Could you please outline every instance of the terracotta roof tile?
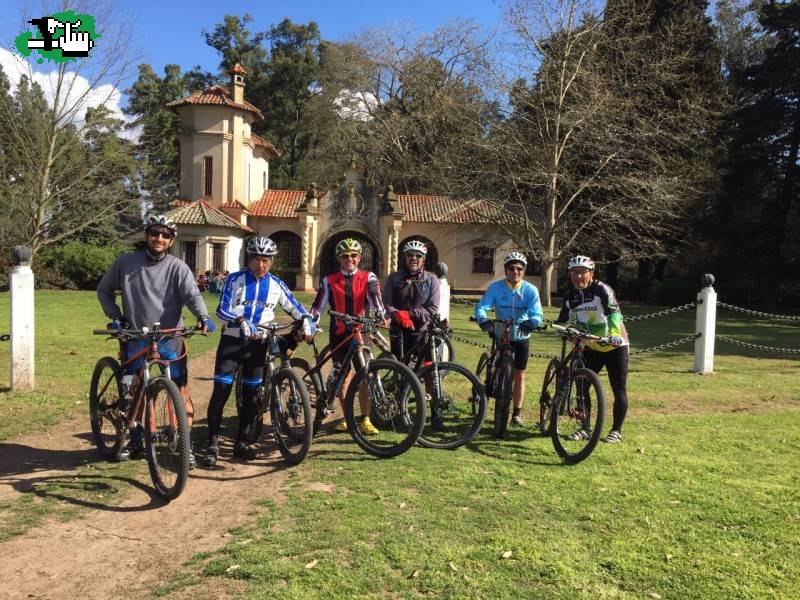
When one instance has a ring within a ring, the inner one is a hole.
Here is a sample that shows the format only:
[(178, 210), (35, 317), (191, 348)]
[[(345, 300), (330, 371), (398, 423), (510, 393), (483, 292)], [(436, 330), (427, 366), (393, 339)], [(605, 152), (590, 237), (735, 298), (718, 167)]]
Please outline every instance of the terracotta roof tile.
[(173, 108), (188, 105), (219, 105), (251, 112), (255, 114), (258, 119), (264, 119), (260, 110), (252, 104), (246, 101), (239, 103), (235, 102), (230, 91), (226, 87), (215, 85), (208, 88), (196, 92), (182, 99), (168, 103), (167, 106)]
[(305, 198), (306, 194), (305, 190), (265, 190), (260, 200), (253, 204), (250, 210), (250, 214), (254, 216), (263, 217), (292, 218), (296, 216), (296, 211)]
[(202, 200), (193, 202), (177, 201), (172, 204), (179, 204), (178, 206), (167, 213), (177, 225), (206, 225), (224, 227), (244, 230), (250, 233), (255, 231), (251, 228), (240, 224), (239, 222)]
[(239, 209), (244, 211), (248, 211), (247, 207), (244, 204), (237, 200), (232, 200), (221, 205), (221, 208), (232, 208)]
[(271, 159), (277, 158), (280, 154), (273, 144), (267, 140), (251, 132), (251, 139), (255, 147), (260, 148), (265, 151), (265, 152), (269, 157)]
[(405, 220), (411, 222), (450, 223), (464, 224), (471, 223), (492, 223), (492, 216), (496, 211), (490, 202), (481, 199), (465, 200), (442, 196), (397, 194), (397, 203), (405, 214)]
[(237, 62), (231, 70), (231, 73), (236, 74), (241, 74), (243, 75), (247, 73), (246, 69), (240, 64), (238, 63)]

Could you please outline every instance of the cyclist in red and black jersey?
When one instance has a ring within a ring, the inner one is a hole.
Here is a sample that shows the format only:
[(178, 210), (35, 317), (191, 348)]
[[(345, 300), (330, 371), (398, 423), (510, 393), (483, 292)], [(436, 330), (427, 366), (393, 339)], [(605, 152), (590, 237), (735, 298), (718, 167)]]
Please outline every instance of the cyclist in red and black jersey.
[[(335, 249), (340, 268), (339, 272), (328, 275), (322, 279), (310, 311), (316, 320), (329, 303), (332, 310), (353, 316), (363, 316), (367, 307), (371, 308), (374, 315), (385, 320), (386, 313), (381, 296), (380, 284), (375, 273), (358, 269), (363, 249), (360, 242), (352, 238), (340, 240)], [(345, 340), (349, 332), (344, 322), (332, 316), (329, 329), (330, 348), (333, 349)], [(376, 435), (378, 431), (369, 419), (369, 402), (364, 387), (359, 392), (359, 399), (364, 417), (360, 425), (361, 431), (366, 435)], [(341, 363), (347, 351), (346, 343), (333, 357), (334, 369), (342, 368)], [(340, 403), (354, 373), (350, 370), (340, 391)], [(322, 421), (322, 415), (318, 412), (313, 429), (317, 431)], [(337, 430), (346, 430), (347, 426), (343, 421), (337, 426)]]

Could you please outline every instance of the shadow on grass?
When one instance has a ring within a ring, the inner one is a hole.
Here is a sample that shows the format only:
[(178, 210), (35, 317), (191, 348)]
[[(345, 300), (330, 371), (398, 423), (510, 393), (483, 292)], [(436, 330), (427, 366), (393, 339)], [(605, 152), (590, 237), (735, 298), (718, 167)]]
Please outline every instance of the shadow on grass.
[[(0, 442), (0, 477), (33, 473), (40, 471), (51, 471), (56, 470), (67, 471), (77, 469), (93, 463), (104, 462), (95, 449), (91, 448), (76, 450), (70, 450), (38, 448), (17, 443)], [(91, 439), (91, 434), (82, 434), (78, 437), (87, 436)]]
[[(477, 436), (465, 445), (468, 450), (490, 458), (502, 460), (510, 460), (530, 465), (551, 466), (557, 466), (561, 462), (556, 455), (548, 436), (533, 434), (530, 430), (522, 429), (508, 429), (503, 439), (498, 439), (490, 435)], [(547, 444), (548, 450), (552, 450), (553, 461), (537, 460), (531, 460), (532, 457), (540, 458), (548, 452), (539, 448), (532, 448), (520, 443), (533, 437)]]

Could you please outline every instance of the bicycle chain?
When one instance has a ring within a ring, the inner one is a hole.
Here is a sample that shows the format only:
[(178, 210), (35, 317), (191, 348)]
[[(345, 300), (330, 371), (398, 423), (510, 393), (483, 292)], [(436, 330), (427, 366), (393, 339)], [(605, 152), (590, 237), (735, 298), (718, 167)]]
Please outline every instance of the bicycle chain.
[(800, 354), (800, 349), (775, 347), (761, 345), (745, 342), (721, 335), (715, 335), (716, 339), (736, 345), (747, 348), (764, 351), (791, 354)]
[(795, 322), (800, 321), (800, 316), (785, 315), (763, 312), (744, 308), (718, 301), (717, 304), (719, 307), (756, 317), (774, 320)]

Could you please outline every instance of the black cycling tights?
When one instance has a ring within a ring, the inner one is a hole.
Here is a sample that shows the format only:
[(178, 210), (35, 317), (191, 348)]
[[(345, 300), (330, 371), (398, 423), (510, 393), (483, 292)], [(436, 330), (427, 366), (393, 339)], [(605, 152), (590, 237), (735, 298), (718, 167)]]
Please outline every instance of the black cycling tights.
[(623, 346), (607, 352), (601, 352), (588, 349), (584, 350), (584, 358), (587, 367), (598, 374), (606, 366), (614, 397), (613, 418), (612, 430), (621, 431), (622, 426), (625, 419), (628, 407), (628, 400), (626, 388), (629, 357), (629, 346)]
[[(264, 345), (258, 342), (246, 342), (232, 336), (222, 335), (217, 351), (214, 380), (214, 386), (207, 413), (209, 444), (218, 446), (218, 438), (221, 428), (224, 407), (230, 394), (238, 366), (243, 365), (243, 377), (252, 381), (260, 380), (263, 375), (263, 371), (266, 349)], [(243, 402), (239, 412), (239, 422), (236, 442), (245, 442), (249, 428), (257, 414), (256, 395), (257, 385), (242, 385)]]

